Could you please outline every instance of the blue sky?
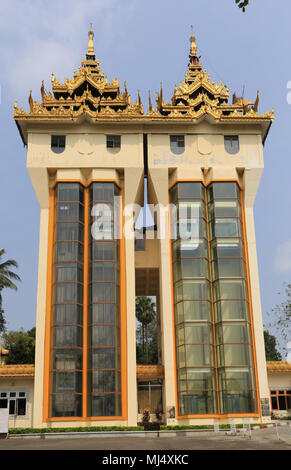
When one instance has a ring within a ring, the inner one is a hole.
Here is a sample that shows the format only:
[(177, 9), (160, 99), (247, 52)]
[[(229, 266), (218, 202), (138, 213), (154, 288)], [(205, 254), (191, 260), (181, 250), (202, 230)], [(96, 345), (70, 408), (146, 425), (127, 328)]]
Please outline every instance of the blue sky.
[(43, 79), (47, 90), (51, 89), (51, 73), (61, 82), (66, 77), (72, 77), (87, 49), (89, 26), (93, 22), (95, 50), (102, 69), (110, 81), (118, 76), (122, 88), (125, 80), (133, 101), (139, 89), (146, 109), (150, 89), (153, 103), (162, 80), (165, 99), (169, 101), (175, 84), (183, 80), (188, 61), (190, 25), (193, 26), (202, 63), (215, 82), (223, 81), (233, 93), (241, 94), (244, 87), (246, 99), (254, 100), (260, 89), (260, 113), (275, 108), (275, 118), (264, 149), (265, 167), (255, 205), (255, 219), (263, 314), (265, 318), (275, 304), (284, 299), (277, 294), (284, 282), (291, 282), (291, 186), (290, 182), (291, 106), (287, 101), (287, 85), (291, 78), (291, 31), (290, 27), (291, 3), (284, 0), (251, 0), (246, 13), (242, 13), (232, 0), (90, 0), (49, 0), (0, 0), (0, 50), (1, 64), (0, 73), (1, 95), (0, 115), (1, 123), (0, 156), (1, 160), (0, 173), (0, 247), (7, 251), (7, 256), (18, 261), (22, 282), (17, 293), (4, 291), (3, 300), (8, 329), (30, 328), (35, 325), (39, 223), (39, 208), (26, 169), (26, 153), (12, 117), (14, 101), (28, 110), (28, 96), (30, 89), (34, 99), (40, 99), (40, 86)]

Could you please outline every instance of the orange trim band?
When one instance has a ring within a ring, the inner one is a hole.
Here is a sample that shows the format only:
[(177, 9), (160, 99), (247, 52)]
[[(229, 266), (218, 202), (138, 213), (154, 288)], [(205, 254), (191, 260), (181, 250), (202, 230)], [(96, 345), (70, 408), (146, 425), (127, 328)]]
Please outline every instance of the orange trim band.
[[(175, 322), (175, 318), (174, 295), (174, 289), (173, 266), (173, 262), (171, 236), (171, 228), (170, 211), (168, 211), (169, 238), (170, 260), (170, 273), (171, 285), (170, 289), (171, 293), (172, 317), (172, 323), (173, 345), (173, 360), (174, 364), (175, 386), (175, 398), (176, 416), (178, 417), (179, 408), (178, 405), (178, 388), (177, 365), (177, 354), (176, 345)], [(170, 206), (170, 194), (168, 191), (168, 202)]]
[(254, 363), (255, 377), (256, 386), (257, 406), (258, 412), (261, 417), (261, 408), (259, 392), (258, 376), (257, 365), (257, 358), (254, 331), (253, 311), (250, 279), (249, 262), (246, 231), (245, 211), (244, 200), (244, 194), (241, 190), (241, 204), (242, 218), (243, 236), (244, 242), (245, 262), (247, 273), (247, 283), (249, 302), (249, 309), (251, 329), (252, 345), (253, 359)]
[(94, 182), (109, 182), (113, 183), (117, 185), (120, 190), (121, 188), (121, 186), (119, 182), (115, 180), (109, 179), (91, 179), (89, 183), (84, 183), (82, 180), (78, 179), (56, 179), (53, 185), (53, 189), (59, 183), (68, 183), (72, 182), (73, 183), (77, 183), (81, 184), (84, 188), (89, 188), (90, 185)]
[(53, 275), (52, 271), (53, 265), (53, 248), (54, 226), (55, 195), (54, 189), (50, 189), (49, 200), (49, 214), (48, 237), (48, 247), (47, 270), (46, 305), (45, 337), (44, 358), (44, 374), (43, 397), (43, 420), (46, 421), (49, 415), (49, 406), (50, 397), (49, 390), (50, 384), (49, 371), (51, 348), (51, 336), (52, 314), (52, 293)]
[(205, 188), (209, 186), (211, 184), (217, 182), (236, 182), (241, 190), (243, 189), (238, 179), (232, 178), (234, 179), (229, 178), (231, 179), (213, 179), (211, 180), (207, 183), (205, 183), (203, 179), (176, 179), (175, 182), (170, 185), (168, 189), (170, 191), (174, 185), (178, 183), (189, 182), (195, 182), (199, 183), (200, 182)]
[(126, 296), (126, 273), (125, 250), (124, 225), (123, 213), (124, 201), (123, 195), (123, 191), (121, 191), (122, 203), (119, 216), (121, 221), (120, 227), (122, 231), (120, 241), (120, 329), (121, 351), (121, 391), (122, 411), (122, 415), (123, 419), (127, 419), (128, 413), (127, 381), (127, 319)]

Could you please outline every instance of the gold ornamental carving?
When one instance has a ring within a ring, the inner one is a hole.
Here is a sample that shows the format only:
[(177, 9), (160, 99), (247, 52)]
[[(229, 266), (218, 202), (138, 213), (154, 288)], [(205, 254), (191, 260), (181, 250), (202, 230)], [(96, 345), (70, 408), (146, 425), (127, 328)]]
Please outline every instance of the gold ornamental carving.
[(215, 123), (230, 121), (231, 122), (272, 122), (274, 118), (274, 109), (260, 115), (258, 111), (259, 92), (254, 102), (248, 101), (233, 94), (231, 103), (229, 103), (229, 88), (222, 83), (216, 84), (210, 79), (209, 74), (203, 68), (198, 55), (195, 37), (193, 33), (190, 38), (190, 47), (188, 68), (185, 75), (185, 80), (175, 87), (169, 104), (163, 97), (163, 89), (162, 84), (160, 90), (156, 95), (156, 108), (154, 108), (149, 94), (149, 108), (145, 114), (139, 91), (136, 103), (131, 104), (131, 98), (125, 82), (123, 92), (121, 92), (118, 78), (109, 83), (100, 68), (99, 62), (95, 57), (93, 40), (94, 34), (91, 26), (89, 33), (89, 40), (86, 58), (82, 60), (79, 70), (74, 72), (73, 78), (66, 78), (63, 83), (57, 80), (53, 73), (51, 79), (52, 91), (46, 92), (43, 81), (41, 85), (41, 104), (33, 100), (31, 91), (29, 95), (29, 113), (19, 107), (16, 100), (14, 107), (14, 118), (20, 127), (22, 121), (66, 121), (76, 122), (82, 115), (86, 115), (93, 121), (178, 121), (195, 123), (208, 116)]

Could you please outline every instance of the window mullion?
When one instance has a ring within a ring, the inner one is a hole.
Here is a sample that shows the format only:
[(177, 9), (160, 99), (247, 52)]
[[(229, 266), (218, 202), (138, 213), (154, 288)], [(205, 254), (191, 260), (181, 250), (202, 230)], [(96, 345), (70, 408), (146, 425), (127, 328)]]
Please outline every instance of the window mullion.
[(217, 409), (219, 415), (221, 413), (220, 408), (219, 391), (218, 368), (216, 338), (215, 320), (214, 303), (213, 287), (212, 270), (212, 262), (210, 242), (209, 216), (208, 209), (208, 196), (206, 188), (204, 188), (205, 194), (205, 203), (206, 211), (207, 227), (208, 247), (208, 251), (209, 261), (208, 259), (209, 267), (210, 286), (211, 302), (212, 323), (213, 333), (213, 338), (214, 360), (215, 373), (216, 387), (216, 395)]
[(85, 419), (88, 415), (87, 409), (88, 371), (88, 300), (89, 278), (89, 225), (90, 221), (89, 210), (89, 188), (85, 188), (84, 193), (84, 254), (83, 277), (83, 416)]

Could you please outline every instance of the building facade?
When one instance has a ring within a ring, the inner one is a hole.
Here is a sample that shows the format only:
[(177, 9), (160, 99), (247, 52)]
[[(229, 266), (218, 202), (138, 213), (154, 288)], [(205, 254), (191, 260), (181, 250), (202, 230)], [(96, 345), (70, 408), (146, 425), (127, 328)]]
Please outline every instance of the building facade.
[(271, 408), (272, 414), (276, 417), (291, 417), (291, 361), (271, 361), (267, 363), (268, 381), (270, 390)]
[[(126, 85), (121, 93), (118, 79), (108, 82), (95, 56), (91, 29), (86, 57), (72, 78), (60, 83), (52, 74), (52, 91), (48, 92), (41, 86), (42, 103), (38, 103), (29, 95), (29, 113), (15, 105), (14, 117), (27, 151), (27, 167), (41, 209), (40, 226), (36, 332), (36, 354), (33, 421), (34, 426), (136, 425), (147, 406), (153, 416), (158, 413), (166, 424), (209, 424), (218, 418), (222, 423), (233, 417), (239, 422), (244, 416), (256, 422), (270, 420), (270, 402), (265, 357), (253, 211), (254, 202), (263, 168), (263, 146), (273, 119), (273, 112), (258, 113), (259, 94), (253, 103), (233, 94), (231, 105), (227, 86), (213, 83), (202, 66), (193, 33), (190, 39), (190, 54), (185, 80), (175, 87), (170, 104), (163, 99), (163, 88), (157, 93), (155, 108), (149, 95), (148, 109), (145, 113), (140, 97), (132, 104)], [(135, 298), (141, 296), (155, 296), (157, 310), (159, 354), (157, 364), (137, 366)], [(144, 202), (145, 187), (155, 226), (153, 230), (135, 231), (135, 220)]]
[(8, 408), (9, 420), (9, 428), (29, 428), (33, 427), (33, 414), (34, 392), (34, 365), (28, 364), (6, 365), (2, 363), (0, 366), (0, 408)]

